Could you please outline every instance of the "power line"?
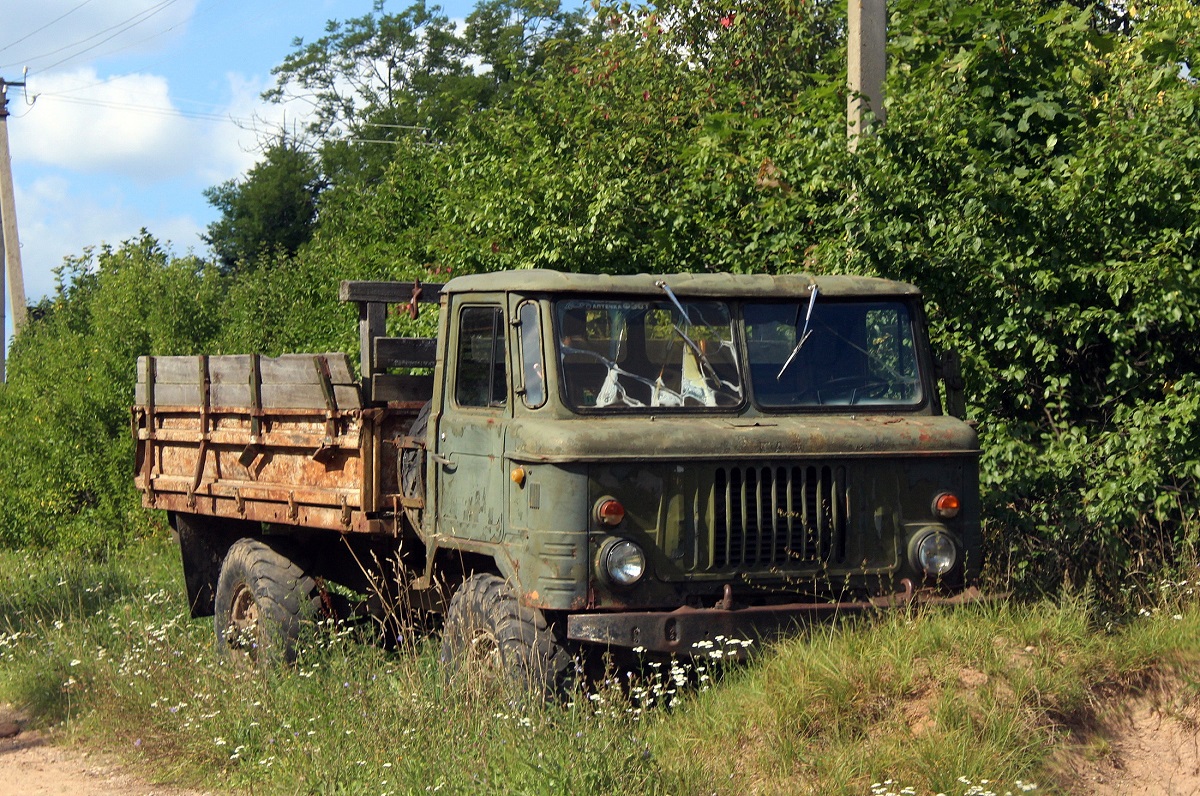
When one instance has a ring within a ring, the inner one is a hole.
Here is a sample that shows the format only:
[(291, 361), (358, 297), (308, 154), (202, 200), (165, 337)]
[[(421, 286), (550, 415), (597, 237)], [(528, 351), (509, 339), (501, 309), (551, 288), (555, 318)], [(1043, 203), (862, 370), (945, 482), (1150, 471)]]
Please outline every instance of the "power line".
[(108, 101), (65, 96), (54, 96), (55, 100), (66, 103), (117, 110), (122, 110), (156, 116), (181, 118), (218, 123), (231, 123), (254, 132), (263, 132), (268, 129), (261, 126), (261, 120), (252, 118), (236, 117), (231, 115), (192, 111), (186, 111), (175, 108)]
[(13, 42), (0, 48), (0, 52), (7, 50), (16, 45), (21, 43), (69, 16), (73, 13), (92, 1), (93, 0), (83, 0), (83, 1), (63, 14)]
[[(103, 29), (85, 38), (63, 46), (51, 51), (34, 56), (25, 62), (29, 63), (50, 57), (84, 44), (113, 31), (116, 31), (99, 41), (65, 57), (47, 67), (41, 68), (37, 71), (44, 72), (49, 71), (69, 61), (95, 49), (114, 38), (151, 18), (177, 2), (179, 0), (161, 0), (157, 4), (137, 13), (118, 23)], [(14, 64), (0, 65), (0, 69), (16, 65)]]
[[(138, 40), (129, 42), (107, 52), (103, 56), (111, 56), (125, 51), (177, 29), (183, 25), (191, 23), (213, 12), (215, 6), (220, 4), (218, 0), (206, 4), (204, 0), (200, 0), (190, 16), (171, 26)], [(171, 53), (162, 57), (149, 62), (136, 72), (130, 72), (111, 76), (102, 80), (98, 80), (92, 83), (66, 88), (56, 92), (40, 92), (37, 96), (58, 96), (81, 91), (113, 82), (129, 76), (142, 73), (147, 69), (177, 57), (176, 53)]]

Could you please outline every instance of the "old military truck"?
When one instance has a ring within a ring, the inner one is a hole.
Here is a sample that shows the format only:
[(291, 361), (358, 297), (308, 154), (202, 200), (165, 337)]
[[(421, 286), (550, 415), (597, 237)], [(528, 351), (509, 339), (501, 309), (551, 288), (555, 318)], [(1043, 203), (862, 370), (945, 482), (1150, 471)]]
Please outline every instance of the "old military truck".
[[(944, 363), (931, 355), (919, 289), (893, 281), (842, 276), (702, 274), (600, 276), (532, 270), (458, 277), (445, 285), (343, 282), (342, 298), (360, 306), (361, 379), (345, 353), (141, 358), (133, 416), (137, 484), (148, 507), (165, 509), (180, 539), (188, 597), (194, 616), (213, 615), (220, 645), (288, 657), (306, 618), (358, 610), (386, 611), (388, 600), (444, 612), (443, 659), (453, 667), (474, 655), (554, 689), (568, 675), (569, 651), (596, 647), (689, 655), (718, 637), (748, 640), (786, 628), (816, 614), (919, 600), (958, 601), (971, 591), (981, 563), (976, 435), (970, 425), (943, 412), (938, 379)], [(434, 301), (440, 305), (436, 339), (386, 337), (387, 313)], [(961, 397), (948, 378), (947, 397)]]

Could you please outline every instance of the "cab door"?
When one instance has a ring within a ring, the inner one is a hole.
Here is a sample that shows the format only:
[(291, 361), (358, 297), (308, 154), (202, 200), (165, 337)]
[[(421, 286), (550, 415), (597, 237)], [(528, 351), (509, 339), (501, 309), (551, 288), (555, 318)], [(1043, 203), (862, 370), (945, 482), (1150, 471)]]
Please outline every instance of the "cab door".
[(438, 427), (436, 466), (440, 469), (438, 480), (439, 534), (490, 542), (501, 541), (505, 526), (506, 496), (503, 452), (505, 428), (511, 412), (510, 401), (511, 390), (506, 367), (508, 325), (505, 321), (505, 296), (481, 294), (468, 296), (456, 306), (450, 327), (452, 360), (446, 364), (445, 410)]

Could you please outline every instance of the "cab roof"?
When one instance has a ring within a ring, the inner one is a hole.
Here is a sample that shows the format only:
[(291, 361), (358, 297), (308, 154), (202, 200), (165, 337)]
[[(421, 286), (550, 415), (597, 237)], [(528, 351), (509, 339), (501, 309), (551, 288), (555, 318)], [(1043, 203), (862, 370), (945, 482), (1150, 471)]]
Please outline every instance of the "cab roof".
[(442, 289), (443, 293), (513, 292), (520, 293), (592, 293), (663, 296), (664, 292), (658, 283), (663, 282), (678, 296), (720, 298), (766, 298), (809, 297), (811, 285), (815, 284), (823, 296), (838, 297), (921, 296), (919, 289), (910, 284), (880, 278), (856, 276), (817, 276), (810, 274), (769, 275), (765, 274), (698, 273), (617, 275), (568, 273), (541, 269), (528, 269), (462, 276), (449, 280)]

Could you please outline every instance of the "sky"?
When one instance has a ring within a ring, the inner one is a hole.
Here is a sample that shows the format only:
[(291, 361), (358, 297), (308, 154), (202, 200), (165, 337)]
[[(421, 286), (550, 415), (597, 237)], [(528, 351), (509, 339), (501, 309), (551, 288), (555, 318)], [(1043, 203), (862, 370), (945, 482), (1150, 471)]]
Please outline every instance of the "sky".
[[(54, 290), (54, 269), (89, 247), (118, 246), (146, 229), (176, 255), (208, 253), (200, 236), (218, 215), (204, 197), (204, 189), (243, 175), (258, 159), (260, 141), (283, 128), (302, 127), (308, 110), (302, 103), (272, 104), (260, 100), (261, 93), (275, 84), (270, 71), (294, 50), (294, 38), (312, 42), (322, 35), (328, 20), (361, 17), (372, 9), (369, 0), (0, 0), (0, 79), (27, 85), (8, 89), (8, 130), (26, 300), (31, 304)], [(475, 0), (443, 0), (439, 4), (450, 17), (465, 18)], [(5, 287), (5, 341), (12, 336), (11, 300)], [(411, 3), (401, 0), (387, 3), (386, 10), (397, 14)]]

